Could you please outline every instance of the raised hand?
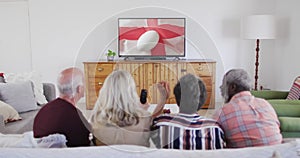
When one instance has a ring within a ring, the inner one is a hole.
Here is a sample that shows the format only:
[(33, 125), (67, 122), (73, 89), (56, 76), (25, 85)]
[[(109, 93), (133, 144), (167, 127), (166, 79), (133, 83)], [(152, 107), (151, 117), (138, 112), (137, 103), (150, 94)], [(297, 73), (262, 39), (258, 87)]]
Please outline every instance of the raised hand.
[(167, 99), (169, 98), (170, 94), (170, 90), (169, 83), (165, 81), (162, 81), (157, 84), (157, 85), (160, 95), (160, 99), (158, 100), (158, 104), (165, 104)]
[(158, 83), (157, 86), (158, 89), (160, 94), (160, 99), (159, 97), (158, 103), (152, 115), (154, 117), (155, 117), (161, 114), (162, 112), (167, 99), (169, 98), (170, 92), (170, 88), (168, 83), (164, 81), (162, 81)]

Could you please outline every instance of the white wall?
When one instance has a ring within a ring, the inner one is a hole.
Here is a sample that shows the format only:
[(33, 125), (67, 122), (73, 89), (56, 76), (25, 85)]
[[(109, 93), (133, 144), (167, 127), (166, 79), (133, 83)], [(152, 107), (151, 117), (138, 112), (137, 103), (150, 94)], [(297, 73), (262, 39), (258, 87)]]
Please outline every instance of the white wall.
[[(103, 1), (95, 0), (28, 0), (30, 15), (30, 23), (32, 54), (32, 62), (28, 58), (24, 58), (26, 63), (17, 64), (19, 67), (32, 64), (34, 70), (41, 72), (44, 81), (51, 82), (55, 82), (57, 74), (63, 68), (75, 65), (82, 66), (81, 62), (87, 60), (97, 60), (99, 56), (103, 55), (107, 48), (116, 48), (116, 18), (119, 16), (137, 16), (154, 15), (163, 17), (169, 15), (183, 16), (189, 19), (187, 31), (191, 43), (186, 54), (190, 57), (199, 56), (198, 52), (195, 52), (192, 46), (198, 47), (203, 56), (214, 59), (218, 61), (216, 87), (220, 86), (222, 76), (224, 72), (232, 68), (244, 68), (249, 72), (251, 76), (254, 76), (255, 40), (245, 40), (240, 38), (240, 19), (244, 16), (254, 14), (275, 14), (287, 24), (282, 26), (278, 29), (285, 35), (274, 40), (261, 40), (260, 70), (259, 79), (261, 85), (274, 89), (288, 89), (291, 81), (295, 76), (300, 74), (296, 67), (300, 67), (296, 61), (298, 55), (297, 40), (299, 33), (298, 29), (299, 21), (297, 18), (297, 7), (300, 3), (296, 0), (281, 1), (267, 0), (190, 0), (186, 1), (178, 0), (153, 0), (149, 1), (133, 0), (128, 1), (114, 0), (104, 3)], [(97, 33), (101, 32), (100, 38)], [(283, 51), (286, 56), (282, 56)], [(10, 65), (4, 61), (5, 65)], [(221, 98), (218, 94), (216, 98)], [(215, 91), (219, 91), (218, 87)]]
[(32, 67), (31, 53), (30, 42), (29, 21), (28, 12), (28, 6), (27, 2), (22, 1), (16, 2), (0, 2), (0, 72), (15, 73), (27, 71), (30, 71)]
[(276, 13), (279, 20), (278, 24), (279, 28), (279, 35), (275, 42), (276, 42), (276, 46), (273, 56), (275, 56), (275, 61), (269, 61), (269, 63), (274, 68), (270, 69), (274, 72), (274, 78), (271, 79), (275, 80), (274, 86), (278, 89), (285, 90), (289, 90), (295, 78), (300, 75), (300, 61), (299, 63), (300, 55), (300, 48), (299, 44), (300, 38), (300, 20), (299, 16), (300, 10), (299, 12), (300, 0), (284, 0), (286, 1), (277, 0), (276, 2), (277, 8)]

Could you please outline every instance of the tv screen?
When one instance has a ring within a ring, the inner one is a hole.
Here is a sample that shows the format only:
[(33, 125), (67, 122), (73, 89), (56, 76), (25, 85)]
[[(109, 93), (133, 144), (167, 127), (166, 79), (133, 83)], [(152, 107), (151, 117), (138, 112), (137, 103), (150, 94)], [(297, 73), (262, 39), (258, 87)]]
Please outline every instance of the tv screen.
[(118, 53), (119, 57), (185, 57), (185, 18), (118, 18)]

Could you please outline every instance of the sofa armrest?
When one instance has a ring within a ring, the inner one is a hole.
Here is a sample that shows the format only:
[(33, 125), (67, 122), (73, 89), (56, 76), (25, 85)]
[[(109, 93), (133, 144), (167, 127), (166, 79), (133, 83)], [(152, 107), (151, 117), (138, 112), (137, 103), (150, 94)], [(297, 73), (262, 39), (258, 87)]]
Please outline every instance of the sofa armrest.
[(5, 126), (4, 122), (4, 118), (1, 114), (0, 117), (0, 132), (1, 134), (4, 130), (4, 126)]
[(255, 97), (262, 98), (267, 100), (272, 99), (286, 99), (287, 97), (289, 92), (287, 91), (282, 91), (268, 90), (264, 90), (254, 91), (255, 90), (251, 91), (251, 94), (255, 96)]
[(43, 83), (43, 86), (44, 94), (48, 102), (49, 102), (55, 99), (56, 97), (56, 92), (55, 85), (52, 83)]
[(276, 112), (279, 118), (280, 117), (300, 117), (300, 100), (293, 100), (279, 99), (275, 99), (273, 100), (268, 100), (268, 101), (272, 106)]

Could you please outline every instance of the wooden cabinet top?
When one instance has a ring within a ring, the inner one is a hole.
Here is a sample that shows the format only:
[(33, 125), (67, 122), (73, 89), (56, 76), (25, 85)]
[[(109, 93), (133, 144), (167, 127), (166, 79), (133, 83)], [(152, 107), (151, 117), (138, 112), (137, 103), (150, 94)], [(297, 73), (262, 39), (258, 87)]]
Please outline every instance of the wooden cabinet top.
[(122, 60), (108, 61), (104, 60), (94, 61), (89, 61), (83, 62), (84, 64), (101, 63), (166, 63), (170, 62), (175, 63), (173, 62), (182, 63), (189, 63), (198, 62), (196, 63), (201, 62), (211, 63), (215, 63), (217, 62), (211, 59), (189, 59), (187, 60)]

